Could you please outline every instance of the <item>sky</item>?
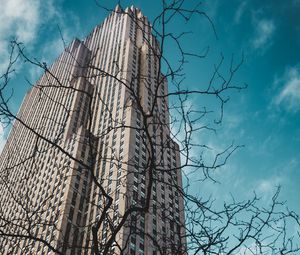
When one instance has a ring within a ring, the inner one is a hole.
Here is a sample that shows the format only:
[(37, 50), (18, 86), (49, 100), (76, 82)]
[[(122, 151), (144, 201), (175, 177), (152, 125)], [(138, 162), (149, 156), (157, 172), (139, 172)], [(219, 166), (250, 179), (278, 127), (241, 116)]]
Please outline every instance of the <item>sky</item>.
[[(300, 188), (299, 184), (300, 176), (300, 12), (300, 0), (233, 0), (229, 1), (212, 0), (203, 2), (202, 7), (214, 23), (216, 35), (206, 17), (194, 18), (188, 24), (182, 19), (168, 27), (173, 31), (193, 31), (193, 34), (188, 34), (182, 43), (189, 50), (201, 53), (209, 46), (209, 52), (206, 58), (196, 62), (193, 58), (185, 66), (186, 79), (185, 85), (192, 88), (206, 84), (210, 79), (214, 64), (218, 62), (222, 53), (225, 59), (223, 70), (226, 74), (232, 55), (236, 64), (244, 54), (244, 61), (234, 80), (235, 84), (248, 84), (247, 89), (229, 94), (230, 100), (225, 106), (222, 124), (211, 124), (218, 133), (205, 132), (194, 139), (211, 147), (212, 154), (223, 150), (232, 143), (244, 146), (231, 156), (227, 164), (212, 175), (219, 183), (206, 182), (195, 187), (195, 192), (209, 194), (219, 199), (225, 199), (232, 194), (240, 199), (248, 199), (255, 192), (268, 204), (277, 186), (282, 185), (280, 199), (284, 200), (291, 209), (300, 214)], [(54, 60), (63, 49), (60, 32), (67, 43), (76, 37), (83, 38), (98, 24), (103, 20), (108, 13), (97, 6), (93, 0), (51, 0), (47, 1), (35, 0), (0, 0), (0, 71), (4, 70), (7, 60), (10, 39), (15, 38), (23, 42), (29, 55), (50, 63)], [(12, 86), (16, 88), (11, 103), (12, 108), (17, 111), (26, 91), (29, 87), (24, 78), (33, 82), (39, 77), (39, 71), (23, 63), (18, 63), (11, 81)], [(139, 1), (121, 1), (122, 6), (129, 6), (133, 4), (141, 9), (146, 16), (151, 20), (160, 8), (160, 1), (137, 0)], [(165, 49), (172, 63), (176, 64), (176, 56), (173, 52), (173, 44)], [(197, 101), (192, 98), (190, 104), (199, 107), (207, 104), (213, 107), (210, 101)], [(7, 131), (0, 125), (0, 147), (4, 144)], [(112, 1), (103, 0), (98, 2), (111, 8), (115, 5)], [(188, 1), (192, 4), (197, 1)]]

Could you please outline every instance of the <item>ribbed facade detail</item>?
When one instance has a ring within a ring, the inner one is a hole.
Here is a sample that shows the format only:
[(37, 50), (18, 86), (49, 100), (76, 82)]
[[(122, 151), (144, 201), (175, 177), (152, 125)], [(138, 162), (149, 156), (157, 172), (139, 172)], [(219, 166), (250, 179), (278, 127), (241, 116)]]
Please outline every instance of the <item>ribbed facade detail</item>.
[[(119, 231), (109, 250), (109, 254), (151, 255), (164, 254), (185, 254), (184, 210), (183, 199), (180, 194), (182, 185), (181, 180), (179, 147), (170, 137), (170, 128), (167, 95), (168, 88), (166, 79), (160, 71), (160, 50), (158, 41), (152, 34), (151, 25), (141, 11), (133, 7), (122, 10), (118, 7), (82, 41), (75, 39), (65, 50), (49, 69), (45, 67), (46, 71), (26, 95), (23, 101), (0, 158), (1, 177), (0, 182), (0, 254), (56, 254), (42, 240), (46, 241), (64, 254), (93, 254), (92, 228), (100, 218), (107, 202), (98, 183), (114, 201), (98, 231), (99, 249), (103, 250), (116, 226), (121, 222), (125, 212), (134, 205), (143, 206), (151, 193), (149, 213), (132, 213)], [(23, 238), (13, 238), (17, 234), (23, 234)], [(152, 183), (150, 194), (148, 189), (150, 179)]]

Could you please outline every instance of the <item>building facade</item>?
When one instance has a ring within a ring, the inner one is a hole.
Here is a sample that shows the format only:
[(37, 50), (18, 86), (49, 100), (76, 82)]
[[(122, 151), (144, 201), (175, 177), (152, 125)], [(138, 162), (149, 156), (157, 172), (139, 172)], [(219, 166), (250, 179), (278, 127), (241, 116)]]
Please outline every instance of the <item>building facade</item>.
[(68, 46), (51, 67), (43, 66), (45, 72), (24, 98), (0, 158), (0, 254), (9, 254), (96, 254), (95, 241), (100, 254), (129, 254), (133, 255), (178, 254), (185, 254), (186, 246), (179, 147), (171, 137), (167, 96), (168, 90), (166, 78), (160, 72), (161, 67), (159, 43), (152, 33), (152, 26), (138, 8), (131, 7), (123, 10), (118, 5), (113, 12), (82, 41), (76, 39)]

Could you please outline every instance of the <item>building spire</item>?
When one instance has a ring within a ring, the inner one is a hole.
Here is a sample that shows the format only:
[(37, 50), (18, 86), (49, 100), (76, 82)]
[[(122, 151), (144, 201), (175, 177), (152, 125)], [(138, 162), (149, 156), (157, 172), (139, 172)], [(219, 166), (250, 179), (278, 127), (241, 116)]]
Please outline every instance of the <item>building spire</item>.
[(119, 3), (118, 3), (115, 8), (115, 12), (121, 12), (122, 10), (122, 9)]

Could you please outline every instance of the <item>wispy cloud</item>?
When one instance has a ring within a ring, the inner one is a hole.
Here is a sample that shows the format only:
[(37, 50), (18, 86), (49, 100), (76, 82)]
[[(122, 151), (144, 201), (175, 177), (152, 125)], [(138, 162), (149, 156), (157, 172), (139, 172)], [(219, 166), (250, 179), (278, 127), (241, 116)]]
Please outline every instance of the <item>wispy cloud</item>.
[(234, 21), (235, 23), (239, 23), (241, 18), (245, 12), (247, 4), (247, 1), (242, 1), (238, 7), (235, 13), (234, 17)]
[(25, 1), (19, 0), (9, 0), (11, 1), (0, 0), (1, 5), (0, 24), (0, 31), (1, 39), (5, 38), (12, 36), (16, 36), (21, 40), (25, 42), (31, 41), (36, 35), (36, 30), (40, 21), (40, 15), (39, 11), (40, 7), (40, 1), (34, 0), (29, 0)]
[(239, 253), (239, 254), (246, 255), (263, 254), (270, 254), (268, 247), (260, 244), (256, 242), (254, 242), (247, 244), (245, 243), (243, 247), (240, 248)]
[(273, 35), (275, 31), (275, 25), (273, 20), (263, 19), (259, 20), (255, 20), (254, 22), (255, 30), (255, 35), (252, 41), (252, 46), (256, 49), (262, 48), (268, 46), (266, 45), (270, 45), (272, 41), (271, 40)]
[(287, 70), (283, 76), (280, 80), (282, 84), (281, 88), (274, 101), (276, 105), (280, 105), (284, 107), (289, 111), (294, 112), (296, 112), (300, 110), (300, 71), (297, 67), (292, 67)]
[[(263, 201), (270, 201), (279, 185), (280, 186), (282, 186), (283, 190), (287, 188), (291, 189), (290, 184), (290, 179), (287, 177), (290, 176), (294, 171), (294, 173), (299, 170), (299, 162), (297, 158), (292, 158), (287, 160), (283, 160), (281, 164), (274, 166), (273, 171), (272, 169), (273, 174), (259, 179), (252, 184), (253, 186), (253, 190), (257, 191), (258, 196), (262, 197)], [(292, 193), (294, 192), (290, 190), (288, 190)]]
[[(54, 59), (58, 57), (61, 52), (63, 52), (64, 48), (64, 44), (63, 40), (65, 40), (69, 42), (71, 37), (69, 35), (65, 34), (64, 34), (62, 39), (59, 35), (51, 40), (46, 42), (45, 47), (41, 50), (41, 54), (40, 61), (47, 63), (51, 63)], [(30, 81), (34, 82), (40, 77), (43, 72), (43, 70), (38, 68), (36, 68), (36, 66), (31, 65), (28, 70), (30, 77)], [(64, 30), (67, 31), (67, 29)]]
[(217, 16), (220, 5), (220, 1), (218, 0), (210, 0), (212, 1), (207, 1), (205, 4), (206, 9), (205, 10), (209, 17), (213, 19)]
[(8, 57), (8, 52), (9, 42), (12, 38), (16, 38), (21, 41), (26, 43), (30, 42), (34, 40), (36, 36), (36, 32), (41, 19), (39, 11), (40, 7), (40, 1), (34, 0), (29, 0), (25, 1), (19, 0), (12, 0), (8, 1), (4, 0), (0, 0), (1, 11), (0, 14), (0, 59), (1, 63), (0, 70), (1, 72), (6, 65)]
[(269, 197), (273, 195), (276, 188), (277, 185), (278, 187), (281, 183), (282, 185), (283, 180), (281, 177), (277, 176), (271, 176), (270, 178), (266, 179), (262, 179), (257, 182), (257, 187), (256, 191), (257, 191), (259, 195), (264, 195), (265, 197)]
[(46, 1), (36, 0), (25, 0), (27, 1), (19, 0), (0, 0), (1, 11), (0, 14), (0, 72), (2, 72), (7, 65), (9, 54), (9, 43), (11, 39), (15, 39), (28, 45), (33, 46), (36, 41), (38, 37), (39, 29), (47, 22), (54, 17), (58, 15), (55, 5), (53, 4), (53, 0)]

